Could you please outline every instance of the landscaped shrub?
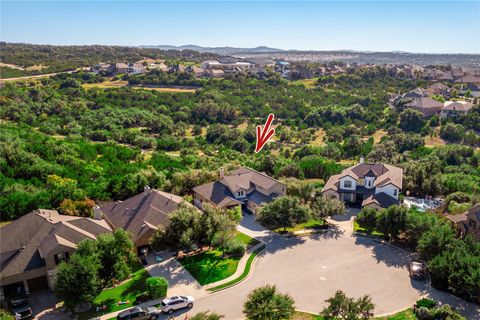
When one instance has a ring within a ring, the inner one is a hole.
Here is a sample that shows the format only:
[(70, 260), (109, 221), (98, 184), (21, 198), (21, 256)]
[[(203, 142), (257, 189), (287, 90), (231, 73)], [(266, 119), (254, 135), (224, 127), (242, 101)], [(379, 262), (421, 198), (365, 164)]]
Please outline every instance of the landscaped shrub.
[(237, 239), (232, 238), (225, 242), (223, 248), (222, 248), (224, 252), (226, 255), (235, 256), (243, 256), (243, 253), (244, 255), (246, 249), (246, 245), (241, 241)]
[(149, 300), (150, 300), (150, 294), (147, 292), (142, 292), (142, 293), (136, 296), (136, 300), (135, 303), (138, 304), (145, 302)]
[[(435, 301), (430, 299), (421, 299), (416, 303), (415, 313), (419, 320), (425, 320), (447, 319), (452, 320), (463, 320), (467, 319), (461, 315), (453, 308), (447, 304), (437, 307), (435, 307)], [(434, 305), (431, 304), (434, 303)]]
[(149, 294), (152, 299), (156, 299), (166, 297), (167, 293), (168, 285), (168, 283), (166, 279), (162, 277), (150, 277), (146, 280), (146, 284), (147, 288)]
[(423, 299), (419, 299), (416, 303), (416, 306), (417, 308), (422, 307), (428, 308), (428, 309), (432, 308), (436, 306), (436, 301), (432, 299), (426, 298), (421, 298)]
[(424, 307), (418, 307), (420, 308), (416, 308), (415, 311), (416, 316), (421, 320), (431, 319), (430, 318), (430, 310), (428, 308)]

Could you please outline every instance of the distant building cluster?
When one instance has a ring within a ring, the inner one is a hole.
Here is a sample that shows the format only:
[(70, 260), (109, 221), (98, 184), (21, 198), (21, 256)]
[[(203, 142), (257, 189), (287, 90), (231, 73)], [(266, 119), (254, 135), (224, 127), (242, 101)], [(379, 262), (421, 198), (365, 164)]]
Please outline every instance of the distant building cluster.
[[(392, 96), (389, 102), (392, 107), (411, 108), (420, 111), (426, 117), (437, 114), (444, 118), (453, 118), (467, 114), (474, 106), (474, 101), (480, 94), (480, 86), (472, 83), (465, 85), (461, 91), (454, 94), (453, 89), (443, 83), (437, 82), (425, 88), (416, 88), (405, 93)], [(466, 95), (467, 89), (469, 93)], [(458, 95), (462, 95), (461, 99)]]
[(228, 57), (215, 60), (204, 61), (199, 65), (192, 65), (186, 66), (182, 64), (177, 64), (170, 66), (159, 60), (141, 60), (134, 63), (126, 63), (122, 62), (112, 63), (99, 63), (91, 67), (89, 71), (96, 73), (101, 73), (110, 75), (123, 74), (140, 74), (155, 70), (159, 70), (166, 73), (191, 73), (198, 78), (206, 77), (215, 78), (223, 78), (226, 74), (241, 73), (247, 73), (259, 75), (261, 76), (265, 74), (265, 67), (275, 65), (272, 59), (252, 59), (248, 61), (244, 61), (236, 58)]

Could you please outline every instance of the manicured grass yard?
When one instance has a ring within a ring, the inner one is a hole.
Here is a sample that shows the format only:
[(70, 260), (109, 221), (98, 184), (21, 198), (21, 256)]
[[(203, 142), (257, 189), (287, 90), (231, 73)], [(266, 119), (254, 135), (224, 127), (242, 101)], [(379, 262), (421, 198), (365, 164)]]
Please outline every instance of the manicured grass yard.
[[(359, 225), (357, 221), (354, 221), (354, 231), (357, 231), (369, 234), (369, 232), (364, 228)], [(374, 236), (383, 237), (384, 235), (384, 234), (380, 232), (374, 230), (374, 231), (370, 234)]]
[[(187, 256), (179, 259), (180, 262), (201, 285), (205, 285), (222, 280), (232, 275), (236, 272), (241, 257), (222, 257), (222, 252), (218, 250), (213, 249), (211, 250), (202, 252), (191, 256)], [(256, 245), (259, 241), (237, 231), (235, 237), (247, 245), (247, 247)]]
[(416, 320), (418, 319), (414, 313), (412, 309), (408, 309), (404, 311), (403, 311), (391, 316), (385, 317), (380, 317), (374, 319), (383, 320)]
[[(93, 303), (94, 305), (90, 311), (78, 314), (79, 319), (88, 319), (119, 310), (125, 309), (131, 307), (135, 301), (136, 296), (146, 291), (145, 280), (149, 277), (148, 273), (139, 262), (132, 267), (133, 271), (133, 275), (130, 279), (118, 286), (112, 288), (104, 289), (96, 298)], [(99, 312), (94, 311), (96, 306), (102, 306), (107, 305), (106, 309)], [(127, 301), (128, 299), (129, 303), (118, 305), (118, 301)]]
[(283, 233), (284, 231), (289, 232), (293, 232), (298, 231), (305, 229), (314, 229), (322, 227), (325, 223), (324, 221), (320, 221), (312, 219), (304, 223), (300, 224), (297, 225), (292, 228), (287, 228), (284, 230), (284, 228), (280, 228), (273, 230), (276, 232)]
[(222, 252), (214, 249), (190, 256), (179, 259), (181, 263), (201, 285), (209, 284), (226, 278), (235, 273), (240, 259), (242, 257), (222, 257)]
[(235, 238), (243, 242), (248, 247), (254, 246), (259, 243), (259, 241), (253, 238), (249, 237), (249, 236), (238, 231), (236, 231), (236, 235)]
[[(378, 320), (415, 320), (419, 319), (414, 314), (412, 309), (408, 309), (406, 310), (398, 313), (391, 316), (383, 317), (376, 317), (373, 319)], [(324, 318), (323, 317), (316, 315), (311, 314), (302, 312), (296, 312), (293, 318), (295, 320), (321, 320)]]

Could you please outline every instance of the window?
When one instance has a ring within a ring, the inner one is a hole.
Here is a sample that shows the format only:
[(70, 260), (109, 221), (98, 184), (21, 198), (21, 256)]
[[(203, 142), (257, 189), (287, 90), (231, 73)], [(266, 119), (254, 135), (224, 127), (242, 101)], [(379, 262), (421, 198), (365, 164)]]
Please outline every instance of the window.
[(238, 196), (244, 196), (244, 191), (238, 191)]
[(344, 188), (351, 188), (352, 186), (352, 182), (347, 180), (348, 181), (344, 181)]
[(394, 192), (393, 193), (395, 197), (398, 196), (398, 189), (394, 189)]

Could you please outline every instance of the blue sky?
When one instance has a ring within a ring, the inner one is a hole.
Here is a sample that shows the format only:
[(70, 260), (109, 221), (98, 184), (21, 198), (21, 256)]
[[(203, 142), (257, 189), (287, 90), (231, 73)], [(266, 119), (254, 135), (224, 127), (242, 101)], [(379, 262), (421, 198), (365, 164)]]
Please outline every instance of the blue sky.
[(234, 1), (194, 2), (172, 1), (168, 2), (92, 1), (75, 2), (71, 1), (32, 1), (1, 1), (1, 41), (64, 45), (69, 44), (148, 45), (156, 44), (251, 47), (263, 45), (286, 49), (332, 50), (341, 49), (384, 51), (400, 51), (435, 53), (480, 53), (480, 0), (470, 1), (335, 1), (290, 2), (286, 1)]

